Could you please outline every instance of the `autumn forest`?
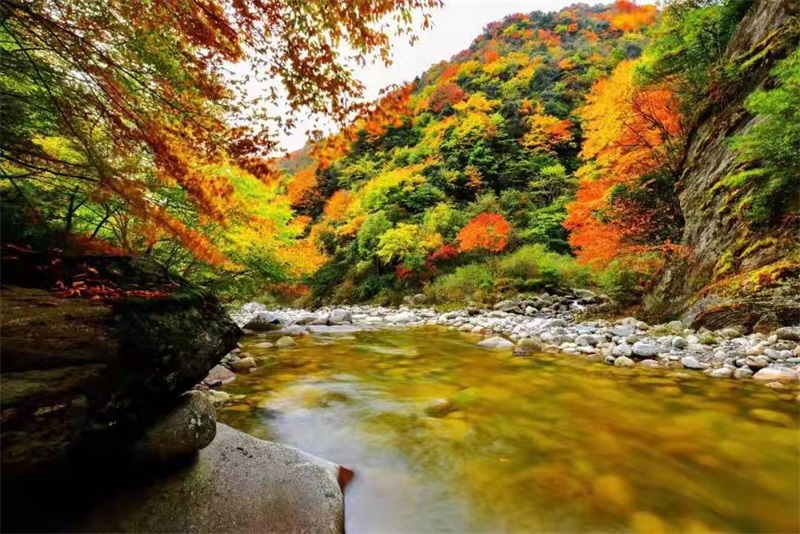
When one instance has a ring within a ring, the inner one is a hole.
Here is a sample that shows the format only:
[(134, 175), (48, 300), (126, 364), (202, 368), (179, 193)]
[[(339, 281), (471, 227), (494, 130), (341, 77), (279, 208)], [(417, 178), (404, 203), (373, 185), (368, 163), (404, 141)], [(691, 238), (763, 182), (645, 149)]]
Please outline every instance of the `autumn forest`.
[[(106, 11), (89, 2), (4, 3), (2, 17), (2, 170), (3, 242), (24, 246), (57, 246), (148, 257), (172, 272), (234, 300), (258, 295), (282, 302), (396, 302), (398, 296), (423, 292), (436, 302), (482, 301), (499, 295), (562, 286), (597, 286), (627, 305), (639, 302), (669, 262), (693, 252), (682, 236), (684, 221), (678, 197), (686, 146), (703, 115), (724, 104), (758, 56), (731, 63), (724, 50), (752, 1), (670, 1), (662, 8), (620, 0), (606, 6), (576, 5), (558, 12), (518, 14), (487, 25), (470, 47), (400, 87), (389, 87), (377, 102), (364, 102), (350, 65), (366, 61), (390, 61), (389, 38), (425, 30), (438, 4), (433, 0), (402, 0), (328, 12), (313, 2), (291, 11), (280, 3), (158, 2), (151, 10), (136, 2), (112, 3)], [(744, 107), (764, 120), (746, 133), (730, 137), (738, 169), (715, 183), (742, 224), (757, 234), (796, 221), (798, 152), (798, 53), (783, 41), (785, 56), (772, 67), (772, 83), (748, 96)], [(276, 132), (293, 128), (297, 115), (312, 112), (340, 123), (337, 134), (319, 134), (303, 149), (284, 157), (277, 152)], [(245, 77), (232, 75), (230, 66), (246, 60), (253, 66)], [(243, 89), (256, 80), (259, 94)]]

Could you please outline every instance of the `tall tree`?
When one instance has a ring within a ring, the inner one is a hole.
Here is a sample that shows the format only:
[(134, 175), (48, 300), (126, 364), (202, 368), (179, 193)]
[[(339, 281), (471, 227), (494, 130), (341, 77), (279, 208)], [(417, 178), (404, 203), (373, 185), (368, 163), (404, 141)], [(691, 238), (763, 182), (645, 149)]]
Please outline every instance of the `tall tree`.
[[(263, 0), (4, 0), (0, 6), (0, 176), (17, 190), (37, 195), (39, 212), (53, 211), (53, 203), (74, 206), (84, 200), (120, 199), (126, 210), (168, 232), (206, 261), (220, 262), (224, 259), (206, 237), (190, 228), (159, 193), (164, 186), (178, 186), (185, 193), (189, 206), (199, 211), (201, 219), (221, 224), (240, 207), (226, 173), (208, 173), (208, 165), (236, 166), (266, 181), (273, 174), (264, 157), (274, 149), (276, 132), (293, 127), (299, 109), (345, 122), (360, 110), (356, 101), (364, 88), (353, 76), (352, 65), (375, 59), (388, 63), (391, 32), (409, 35), (414, 24), (413, 10), (422, 10), (422, 26), (429, 24), (429, 12), (440, 0), (356, 0), (347, 2)], [(231, 74), (237, 64), (248, 64), (247, 75), (237, 77)], [(257, 82), (261, 94), (251, 100), (245, 88)], [(287, 110), (275, 114), (275, 103), (281, 103)]]

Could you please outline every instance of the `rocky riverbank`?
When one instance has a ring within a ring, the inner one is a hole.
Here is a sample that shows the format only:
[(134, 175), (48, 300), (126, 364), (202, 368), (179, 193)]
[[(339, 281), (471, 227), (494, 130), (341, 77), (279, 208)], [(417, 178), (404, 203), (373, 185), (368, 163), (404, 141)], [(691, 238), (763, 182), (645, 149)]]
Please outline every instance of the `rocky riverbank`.
[(257, 439), (217, 423), (214, 393), (185, 392), (203, 379), (217, 362), (236, 347), (241, 332), (215, 298), (180, 280), (172, 279), (150, 264), (123, 257), (54, 255), (25, 249), (16, 256), (2, 257), (3, 286), (0, 290), (2, 360), (0, 398), (0, 467), (3, 498), (0, 531), (202, 532), (276, 531), (339, 532), (343, 530), (343, 497), (340, 481), (346, 469), (291, 448)]
[[(484, 338), (476, 342), (486, 348), (511, 350), (521, 356), (539, 353), (557, 353), (582, 357), (618, 367), (679, 368), (721, 379), (755, 380), (777, 389), (800, 381), (800, 326), (779, 328), (771, 332), (746, 333), (743, 327), (714, 330), (690, 328), (680, 321), (651, 325), (632, 317), (613, 320), (600, 319), (580, 320), (580, 316), (590, 312), (597, 313), (606, 302), (605, 298), (583, 289), (560, 295), (544, 294), (500, 302), (491, 309), (472, 308), (443, 312), (425, 306), (403, 306), (396, 308), (357, 305), (323, 308), (313, 311), (294, 309), (268, 309), (259, 303), (249, 303), (230, 315), (247, 334), (265, 337), (269, 335), (280, 336), (275, 348), (292, 346), (292, 336), (331, 333), (343, 333), (364, 329), (436, 326), (474, 333)], [(234, 370), (252, 365), (247, 354), (230, 354), (222, 363)], [(264, 348), (272, 344), (264, 341)]]

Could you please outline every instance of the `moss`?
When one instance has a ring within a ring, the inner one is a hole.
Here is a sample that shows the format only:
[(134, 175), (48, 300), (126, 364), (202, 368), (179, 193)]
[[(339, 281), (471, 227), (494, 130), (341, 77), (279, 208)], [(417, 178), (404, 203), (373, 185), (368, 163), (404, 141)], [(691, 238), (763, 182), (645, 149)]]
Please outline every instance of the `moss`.
[(774, 237), (768, 237), (757, 241), (753, 243), (748, 247), (741, 253), (741, 257), (744, 258), (748, 256), (761, 249), (777, 245), (780, 241)]
[(726, 250), (716, 263), (713, 270), (713, 280), (717, 280), (731, 273), (735, 269), (734, 256), (733, 252), (730, 250)]

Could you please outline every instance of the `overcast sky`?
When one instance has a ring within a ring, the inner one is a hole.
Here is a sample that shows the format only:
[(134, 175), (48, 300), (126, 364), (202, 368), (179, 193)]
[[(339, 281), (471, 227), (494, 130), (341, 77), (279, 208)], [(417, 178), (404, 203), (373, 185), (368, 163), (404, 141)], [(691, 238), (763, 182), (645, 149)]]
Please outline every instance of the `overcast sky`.
[[(420, 30), (419, 39), (413, 46), (409, 45), (406, 38), (395, 39), (393, 46), (393, 64), (388, 68), (381, 65), (371, 65), (356, 70), (357, 77), (366, 84), (366, 97), (370, 100), (378, 96), (380, 89), (389, 85), (411, 81), (437, 62), (448, 59), (469, 46), (487, 24), (514, 13), (529, 13), (533, 11), (557, 11), (580, 0), (444, 0), (444, 7), (433, 12), (433, 27), (425, 31)], [(301, 148), (305, 143), (306, 124), (300, 123), (292, 135), (280, 137), (283, 148), (290, 151)], [(610, 0), (582, 0), (590, 4), (610, 3)]]

